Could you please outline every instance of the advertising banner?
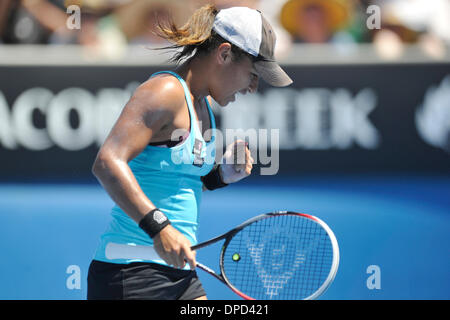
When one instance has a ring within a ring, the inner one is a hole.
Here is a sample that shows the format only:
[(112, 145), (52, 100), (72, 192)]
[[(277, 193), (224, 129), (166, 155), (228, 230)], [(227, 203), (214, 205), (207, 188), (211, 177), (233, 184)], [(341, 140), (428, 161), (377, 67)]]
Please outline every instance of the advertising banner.
[[(334, 172), (450, 172), (450, 64), (431, 64), (385, 64), (284, 66), (295, 82), (289, 88), (272, 88), (261, 81), (257, 94), (237, 95), (236, 101), (225, 107), (213, 106), (222, 147), (239, 137), (248, 140), (259, 175)], [(167, 66), (0, 66), (0, 180), (52, 179), (92, 179), (91, 167), (98, 150), (121, 111), (136, 88), (154, 72), (171, 68)]]

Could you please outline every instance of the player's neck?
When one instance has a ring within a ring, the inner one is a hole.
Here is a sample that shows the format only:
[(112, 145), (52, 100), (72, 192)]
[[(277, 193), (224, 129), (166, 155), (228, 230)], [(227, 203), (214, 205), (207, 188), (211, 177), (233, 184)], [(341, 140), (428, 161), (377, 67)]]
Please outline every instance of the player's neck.
[(210, 71), (208, 64), (207, 59), (200, 59), (195, 57), (190, 59), (184, 63), (177, 69), (177, 73), (184, 79), (190, 90), (195, 102), (199, 102), (209, 95), (208, 75)]

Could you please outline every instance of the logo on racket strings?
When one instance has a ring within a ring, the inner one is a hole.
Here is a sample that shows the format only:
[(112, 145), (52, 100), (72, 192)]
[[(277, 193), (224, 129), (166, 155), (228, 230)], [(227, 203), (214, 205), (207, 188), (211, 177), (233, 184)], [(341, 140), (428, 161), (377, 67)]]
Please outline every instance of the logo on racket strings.
[[(320, 237), (316, 237), (313, 241), (304, 241), (296, 235), (291, 233), (282, 232), (281, 227), (277, 227), (265, 236), (259, 244), (255, 244), (247, 236), (246, 245), (252, 260), (257, 270), (257, 274), (266, 290), (265, 293), (271, 299), (278, 295), (281, 290), (283, 289), (299, 268), (306, 260), (306, 256), (312, 251), (316, 249), (320, 241)], [(284, 243), (275, 248), (272, 246), (274, 242), (269, 239), (273, 237), (278, 238), (278, 243)], [(287, 255), (294, 256), (293, 262), (291, 259), (287, 260)], [(280, 242), (280, 237), (285, 238)], [(294, 254), (287, 251), (294, 251)]]

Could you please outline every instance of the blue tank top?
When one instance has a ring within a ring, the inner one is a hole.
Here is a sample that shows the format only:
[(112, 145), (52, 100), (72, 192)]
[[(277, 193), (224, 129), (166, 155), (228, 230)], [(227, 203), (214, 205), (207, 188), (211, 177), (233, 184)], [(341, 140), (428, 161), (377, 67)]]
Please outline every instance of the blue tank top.
[[(166, 215), (171, 222), (173, 227), (182, 233), (193, 245), (197, 244), (197, 234), (199, 223), (199, 210), (201, 201), (203, 184), (200, 177), (208, 174), (214, 166), (216, 129), (214, 115), (206, 97), (205, 100), (209, 115), (211, 127), (211, 139), (208, 143), (204, 140), (196, 119), (190, 93), (186, 83), (178, 74), (170, 71), (162, 71), (152, 75), (167, 73), (176, 77), (183, 87), (190, 117), (190, 129), (189, 136), (181, 143), (173, 147), (165, 148), (149, 145), (136, 157), (129, 162), (129, 166), (143, 191), (156, 207), (160, 208)], [(110, 250), (111, 244), (119, 245), (123, 248), (134, 247), (153, 246), (152, 239), (116, 204), (111, 211), (112, 219), (107, 229), (102, 235), (93, 259), (105, 262), (127, 264), (133, 262), (152, 262), (166, 265), (161, 258), (149, 259), (138, 257), (134, 257), (118, 252), (109, 253), (105, 252), (106, 248)]]

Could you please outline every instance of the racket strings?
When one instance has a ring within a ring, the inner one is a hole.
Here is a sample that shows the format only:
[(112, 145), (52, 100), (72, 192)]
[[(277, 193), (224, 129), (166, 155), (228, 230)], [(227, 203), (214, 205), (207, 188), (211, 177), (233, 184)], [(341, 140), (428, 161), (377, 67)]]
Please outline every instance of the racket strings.
[(224, 274), (234, 287), (244, 293), (256, 299), (302, 299), (310, 296), (322, 285), (329, 274), (333, 258), (333, 249), (327, 233), (316, 221), (296, 215), (281, 215), (255, 221), (235, 235), (228, 244), (224, 252), (223, 261)]

